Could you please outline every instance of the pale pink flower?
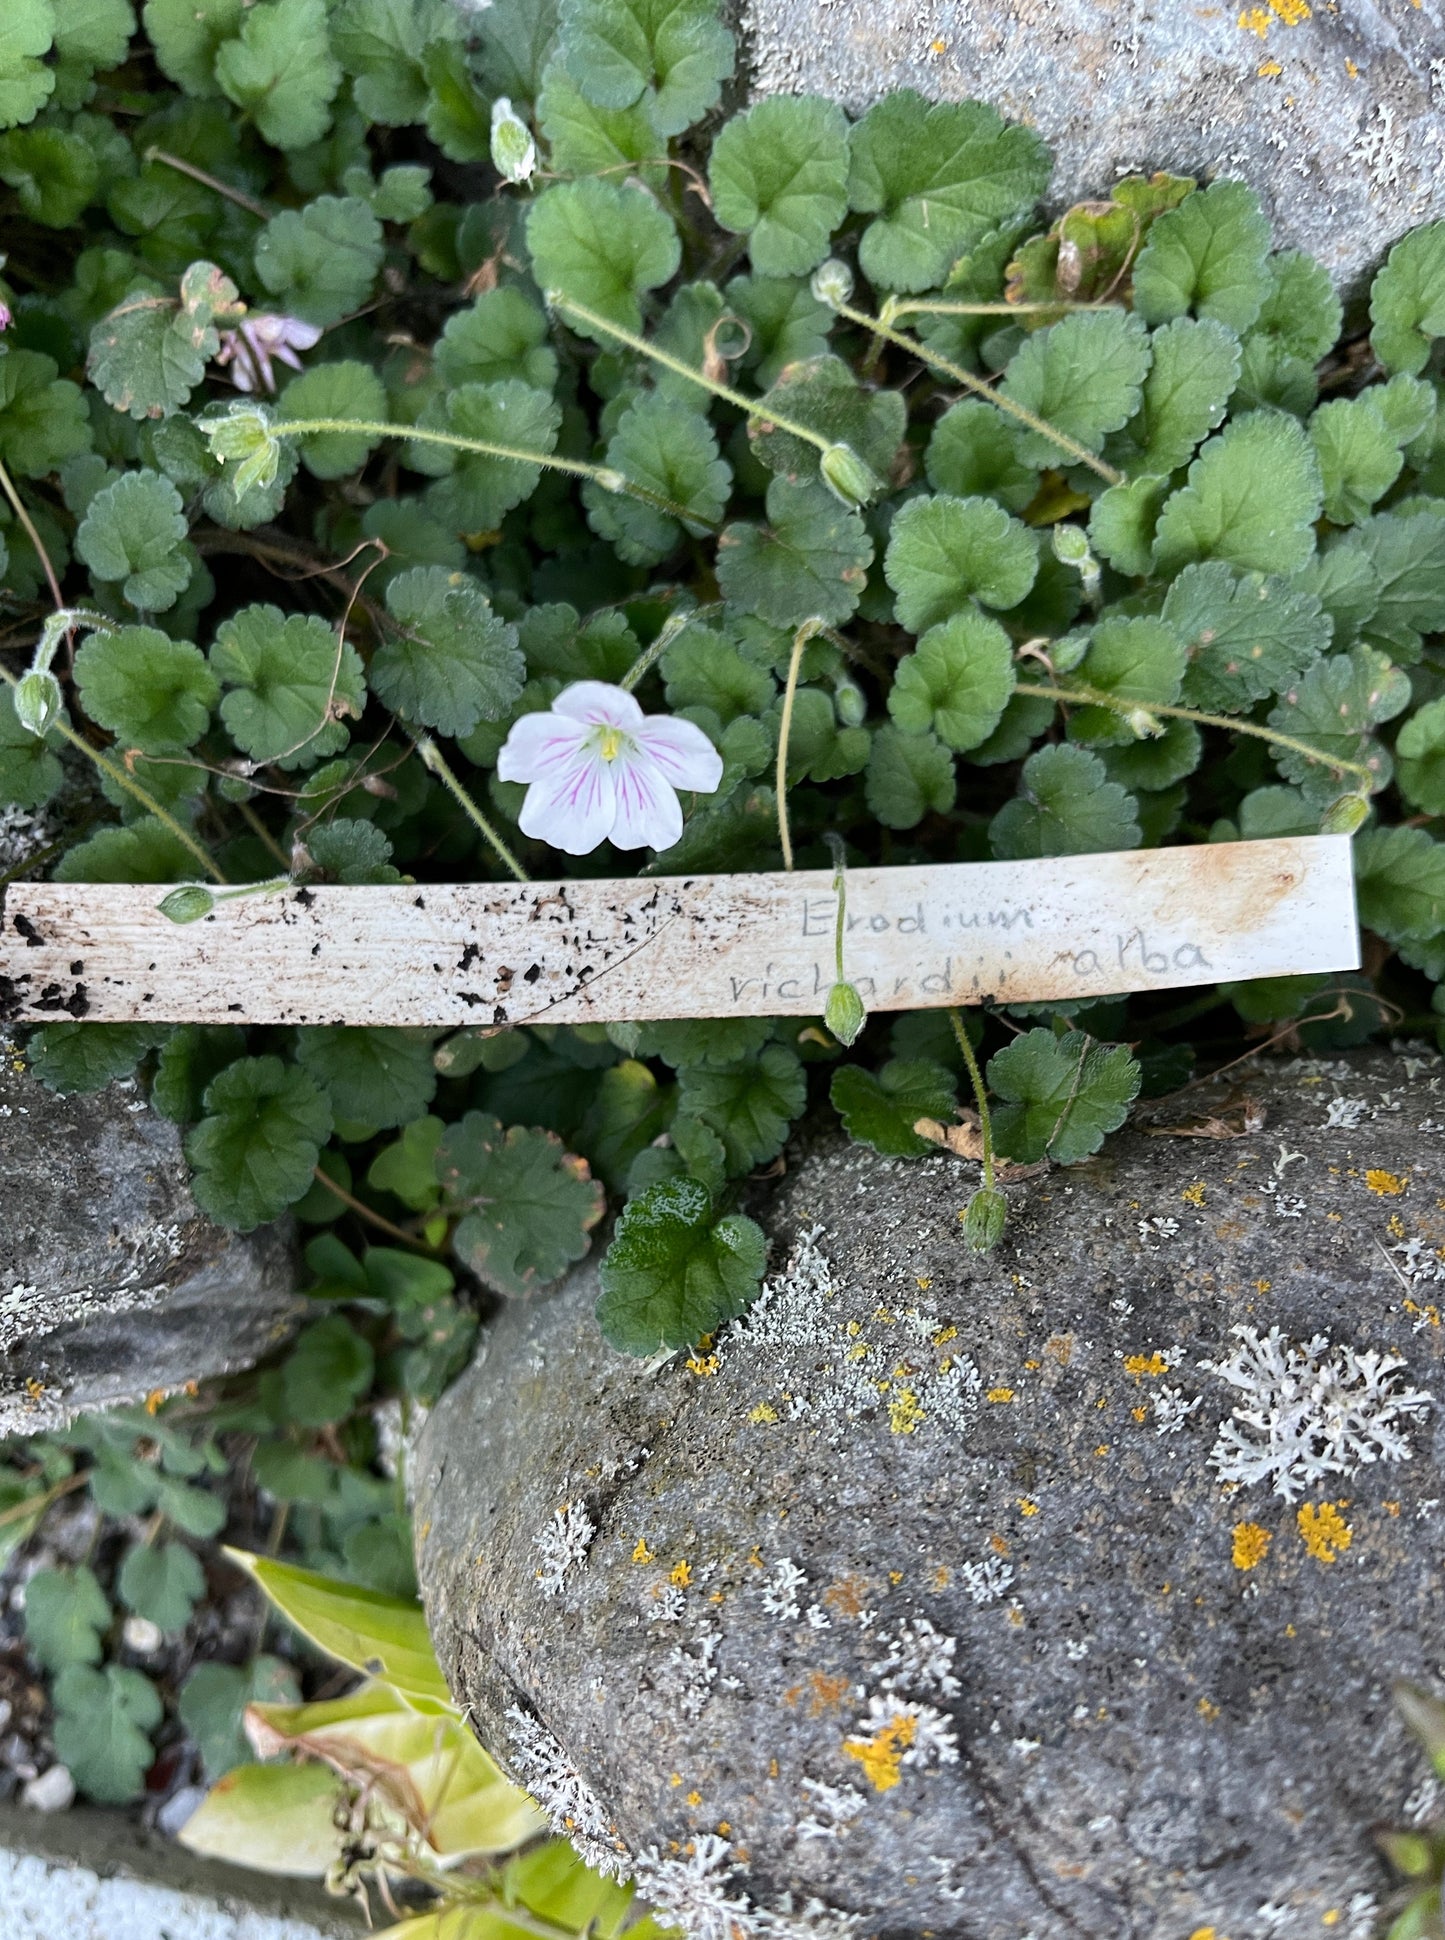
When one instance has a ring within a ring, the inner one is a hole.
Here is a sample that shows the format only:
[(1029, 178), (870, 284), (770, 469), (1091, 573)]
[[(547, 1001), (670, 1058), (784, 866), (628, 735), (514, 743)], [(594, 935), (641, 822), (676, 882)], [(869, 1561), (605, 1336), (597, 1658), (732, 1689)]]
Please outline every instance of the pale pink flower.
[(320, 328), (288, 315), (260, 314), (245, 319), (234, 328), (220, 331), (220, 347), (213, 360), (220, 367), (230, 367), (231, 380), (239, 391), (250, 393), (261, 391), (274, 395), (277, 389), (272, 359), (298, 371), (303, 368), (295, 351), (311, 349), (321, 337)]
[(499, 779), (530, 784), (520, 817), (521, 831), (571, 855), (586, 854), (608, 839), (618, 848), (670, 849), (682, 835), (683, 819), (677, 790), (715, 791), (723, 774), (723, 761), (700, 727), (668, 716), (645, 716), (633, 695), (616, 686), (591, 680), (573, 683), (555, 698), (550, 711), (525, 714), (512, 727), (497, 761)]

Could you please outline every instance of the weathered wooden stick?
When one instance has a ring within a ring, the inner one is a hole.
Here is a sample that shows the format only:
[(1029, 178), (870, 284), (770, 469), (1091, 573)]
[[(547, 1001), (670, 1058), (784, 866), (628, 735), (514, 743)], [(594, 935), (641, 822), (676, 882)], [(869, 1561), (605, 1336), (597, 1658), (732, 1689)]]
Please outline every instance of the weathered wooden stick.
[[(835, 888), (828, 872), (552, 882), (285, 888), (220, 902), (201, 922), (178, 926), (158, 910), (165, 886), (12, 884), (0, 906), (0, 1020), (30, 1023), (64, 1020), (430, 1026), (574, 1023), (688, 1016), (818, 1015), (834, 978)], [(856, 870), (848, 873), (844, 971), (872, 1010), (1076, 997), (1356, 967), (1359, 961), (1349, 838), (1331, 835), (1023, 861)]]

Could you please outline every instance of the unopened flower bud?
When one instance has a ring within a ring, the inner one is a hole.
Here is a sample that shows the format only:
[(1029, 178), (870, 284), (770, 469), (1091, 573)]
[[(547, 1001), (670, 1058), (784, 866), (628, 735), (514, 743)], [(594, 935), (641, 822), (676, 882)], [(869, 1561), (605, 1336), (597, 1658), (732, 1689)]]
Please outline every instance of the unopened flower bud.
[(811, 281), (811, 292), (815, 299), (831, 308), (847, 303), (852, 295), (854, 284), (853, 274), (848, 265), (839, 259), (831, 257), (814, 271)]
[(36, 737), (43, 738), (62, 710), (63, 699), (60, 685), (52, 673), (33, 669), (22, 676), (14, 692), (14, 713), (19, 724)]
[(880, 482), (867, 464), (846, 443), (838, 442), (829, 446), (821, 455), (820, 470), (824, 482), (837, 498), (850, 507), (863, 506), (880, 491)]
[(971, 1251), (981, 1254), (988, 1253), (995, 1247), (1003, 1233), (1007, 1214), (1007, 1202), (1003, 1193), (996, 1188), (981, 1187), (974, 1192), (962, 1216), (964, 1240)]
[(595, 474), (595, 481), (602, 489), (612, 493), (621, 493), (627, 489), (627, 481), (622, 473), (612, 468), (602, 466)]
[(223, 465), (234, 460), (238, 467), (231, 481), (237, 494), (243, 494), (253, 486), (267, 487), (274, 482), (280, 466), (281, 444), (273, 430), (270, 414), (259, 404), (237, 403), (222, 417), (202, 422), (201, 427), (213, 456)]
[(867, 698), (857, 683), (844, 674), (838, 678), (834, 690), (836, 715), (841, 726), (856, 727), (862, 725), (867, 715)]
[(493, 164), (504, 180), (515, 185), (529, 184), (537, 166), (537, 153), (535, 141), (525, 122), (516, 114), (508, 97), (500, 95), (493, 103), (491, 116), (490, 151)]
[(175, 924), (188, 924), (206, 917), (215, 907), (216, 898), (211, 891), (202, 885), (182, 885), (169, 892), (158, 905), (159, 911)]
[(846, 1047), (852, 1045), (861, 1031), (866, 1020), (866, 1010), (858, 990), (850, 982), (838, 981), (832, 986), (825, 1005), (824, 1022), (834, 1037)]
[(1137, 738), (1155, 738), (1163, 734), (1164, 728), (1159, 718), (1146, 707), (1137, 706), (1130, 709), (1123, 717), (1125, 723)]
[(1369, 813), (1368, 797), (1352, 791), (1339, 797), (1327, 807), (1321, 818), (1320, 827), (1321, 833), (1336, 835), (1352, 835), (1362, 826)]
[(1056, 558), (1062, 563), (1079, 569), (1090, 559), (1090, 550), (1085, 532), (1078, 526), (1068, 523), (1054, 524), (1051, 530), (1051, 545)]

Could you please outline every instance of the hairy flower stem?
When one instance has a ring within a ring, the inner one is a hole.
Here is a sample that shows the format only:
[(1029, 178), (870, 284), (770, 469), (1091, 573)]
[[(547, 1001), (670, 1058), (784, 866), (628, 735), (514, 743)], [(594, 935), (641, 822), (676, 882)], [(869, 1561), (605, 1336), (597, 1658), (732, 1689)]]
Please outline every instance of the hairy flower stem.
[(414, 443), (431, 444), (466, 453), (528, 464), (590, 480), (606, 491), (629, 496), (676, 519), (696, 525), (712, 524), (693, 511), (627, 478), (614, 468), (541, 452), (501, 445), (427, 427), (354, 419), (311, 419), (297, 420), (277, 418), (269, 421), (265, 429), (275, 438), (296, 438), (331, 433), (395, 438)]
[(982, 1143), (982, 1174), (984, 1190), (992, 1191), (995, 1184), (993, 1133), (985, 1083), (961, 1014), (956, 1008), (950, 1008), (947, 1014), (970, 1078), (980, 1122), (980, 1132)]
[(940, 355), (922, 342), (896, 330), (880, 317), (873, 317), (844, 302), (835, 302), (832, 307), (845, 319), (887, 341), (940, 372), (1056, 445), (1059, 449), (1115, 486), (1125, 482), (1124, 475), (1058, 428), (1002, 394), (983, 379)]
[(148, 163), (157, 163), (170, 168), (205, 186), (240, 208), (264, 221), (270, 221), (273, 212), (240, 190), (226, 183), (190, 162), (155, 146), (150, 146), (144, 152), (142, 159)]
[(751, 398), (677, 358), (641, 336), (615, 324), (573, 300), (552, 291), (547, 299), (552, 306), (581, 320), (677, 375), (688, 380), (741, 410), (750, 418), (762, 420), (808, 443), (821, 452), (830, 451), (834, 441), (812, 428), (780, 415), (757, 398)]
[[(102, 773), (137, 801), (179, 841), (217, 883), (226, 884), (228, 879), (214, 860), (194, 836), (121, 767), (92, 746), (63, 720), (52, 721), (49, 731), (59, 735), (84, 756)], [(19, 680), (5, 668), (0, 667), (0, 678), (13, 690), (19, 686)]]
[(420, 737), (416, 743), (417, 752), (425, 766), (439, 778), (486, 840), (502, 863), (518, 881), (527, 882), (529, 877), (503, 840), (484, 815), (448, 765), (433, 741), (428, 737)]
[[(1200, 725), (1247, 735), (1299, 754), (1340, 774), (1351, 774), (1372, 785), (1378, 778), (1365, 764), (1326, 754), (1297, 738), (1255, 723), (1174, 705), (1150, 702), (1142, 710), (1148, 714), (1188, 720)], [(1066, 688), (1044, 684), (1019, 682), (1015, 689), (1016, 693), (1077, 705), (1099, 706), (1126, 717), (1138, 714), (1141, 704), (1086, 688)]]
[(65, 603), (52, 563), (31, 517), (19, 495), (4, 464), (0, 462), (0, 487), (37, 554), (46, 578), (56, 609), (63, 610)]
[(624, 692), (632, 692), (665, 652), (689, 626), (722, 610), (722, 602), (715, 602), (710, 605), (670, 617), (652, 643), (624, 674), (618, 684)]
[(810, 618), (797, 629), (790, 659), (781, 715), (776, 770), (776, 803), (779, 834), (785, 870), (792, 871), (794, 863), (787, 808), (787, 761), (792, 718), (802, 656), (807, 645), (826, 625), (820, 618)]

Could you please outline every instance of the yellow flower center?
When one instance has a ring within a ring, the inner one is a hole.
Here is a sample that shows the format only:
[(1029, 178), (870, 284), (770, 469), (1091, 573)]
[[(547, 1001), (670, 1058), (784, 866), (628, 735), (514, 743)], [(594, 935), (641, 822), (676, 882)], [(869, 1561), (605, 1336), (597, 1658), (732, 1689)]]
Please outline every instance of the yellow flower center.
[(604, 725), (598, 729), (598, 747), (602, 758), (609, 763), (617, 758), (624, 744), (629, 738), (620, 730), (614, 727)]

